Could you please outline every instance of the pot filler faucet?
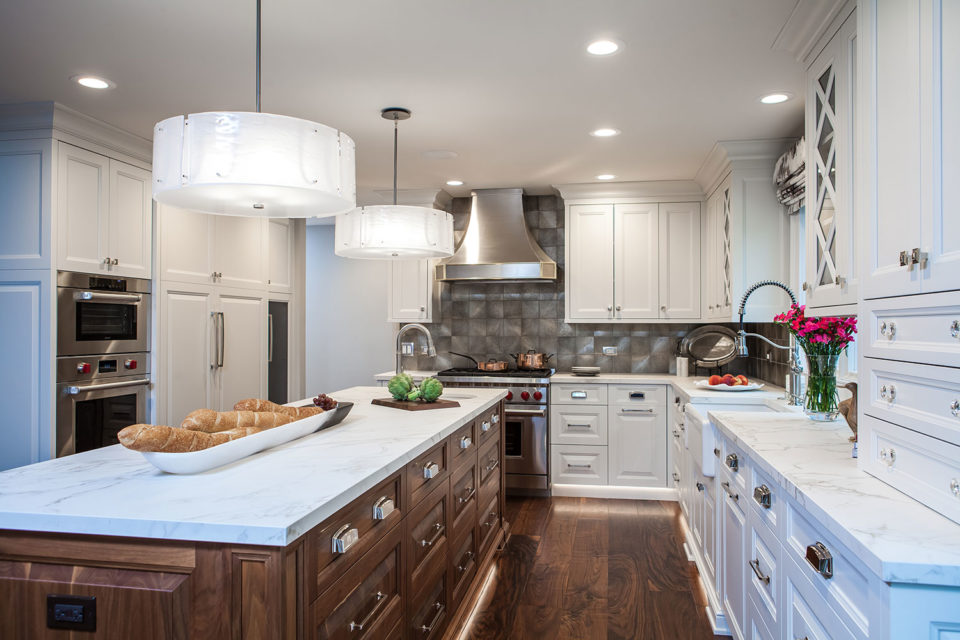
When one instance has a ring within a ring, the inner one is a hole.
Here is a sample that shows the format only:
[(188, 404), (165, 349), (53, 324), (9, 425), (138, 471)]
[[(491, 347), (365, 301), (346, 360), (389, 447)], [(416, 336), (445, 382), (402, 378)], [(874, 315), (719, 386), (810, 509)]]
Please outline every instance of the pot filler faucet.
[(793, 334), (789, 335), (789, 345), (785, 346), (778, 344), (759, 334), (745, 332), (743, 319), (747, 300), (754, 291), (765, 286), (774, 286), (783, 289), (789, 296), (793, 305), (798, 303), (795, 295), (788, 286), (778, 281), (764, 280), (751, 285), (746, 291), (741, 300), (739, 308), (739, 328), (736, 339), (736, 351), (739, 356), (744, 357), (748, 355), (748, 351), (745, 338), (749, 336), (758, 338), (778, 349), (791, 350), (788, 365), (791, 371), (786, 380), (786, 397), (790, 405), (799, 406), (803, 404), (803, 381), (802, 377), (803, 369), (799, 346)]
[(419, 323), (405, 324), (398, 332), (396, 343), (396, 374), (402, 373), (402, 359), (403, 355), (401, 346), (402, 338), (409, 330), (417, 330), (421, 332), (425, 335), (427, 342), (427, 346), (424, 354), (433, 357), (437, 355), (434, 343), (431, 335), (428, 329), (423, 325)]

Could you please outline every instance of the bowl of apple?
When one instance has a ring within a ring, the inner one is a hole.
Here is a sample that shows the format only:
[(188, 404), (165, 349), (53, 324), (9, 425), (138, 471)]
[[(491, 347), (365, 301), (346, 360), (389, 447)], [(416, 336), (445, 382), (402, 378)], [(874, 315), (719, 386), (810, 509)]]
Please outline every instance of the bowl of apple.
[(695, 386), (718, 391), (739, 392), (756, 390), (761, 388), (765, 385), (752, 382), (744, 375), (734, 375), (729, 373), (724, 375), (712, 375), (706, 380), (702, 380), (695, 382)]

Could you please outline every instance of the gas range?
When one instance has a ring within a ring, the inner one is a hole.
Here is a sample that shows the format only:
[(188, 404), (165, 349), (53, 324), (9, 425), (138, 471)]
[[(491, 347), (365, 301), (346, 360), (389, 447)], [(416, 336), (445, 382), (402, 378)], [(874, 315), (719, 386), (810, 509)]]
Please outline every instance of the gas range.
[(480, 383), (495, 384), (499, 386), (518, 385), (544, 385), (549, 384), (549, 378), (556, 370), (548, 368), (528, 370), (516, 369), (509, 369), (501, 371), (484, 371), (471, 367), (451, 368), (438, 372), (437, 376), (442, 382), (467, 383)]

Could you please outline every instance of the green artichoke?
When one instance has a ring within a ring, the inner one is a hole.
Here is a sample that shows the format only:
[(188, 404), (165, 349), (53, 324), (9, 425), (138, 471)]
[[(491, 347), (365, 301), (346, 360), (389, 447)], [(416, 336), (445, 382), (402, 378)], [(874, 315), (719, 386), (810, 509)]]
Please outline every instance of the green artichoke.
[(400, 400), (405, 400), (414, 387), (414, 382), (411, 376), (406, 373), (401, 373), (391, 378), (387, 386), (388, 390), (395, 399)]
[(420, 396), (422, 400), (429, 403), (434, 402), (440, 397), (443, 392), (443, 386), (437, 378), (427, 377), (420, 384)]

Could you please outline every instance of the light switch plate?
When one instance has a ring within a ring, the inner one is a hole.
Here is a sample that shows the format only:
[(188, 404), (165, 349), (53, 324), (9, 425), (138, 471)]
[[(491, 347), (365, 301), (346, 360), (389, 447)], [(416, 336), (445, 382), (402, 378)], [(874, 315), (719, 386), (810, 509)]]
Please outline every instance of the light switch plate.
[(604, 346), (602, 349), (603, 355), (608, 356), (618, 356), (618, 348), (615, 346)]
[(401, 345), (401, 355), (414, 355), (414, 342), (402, 342)]

